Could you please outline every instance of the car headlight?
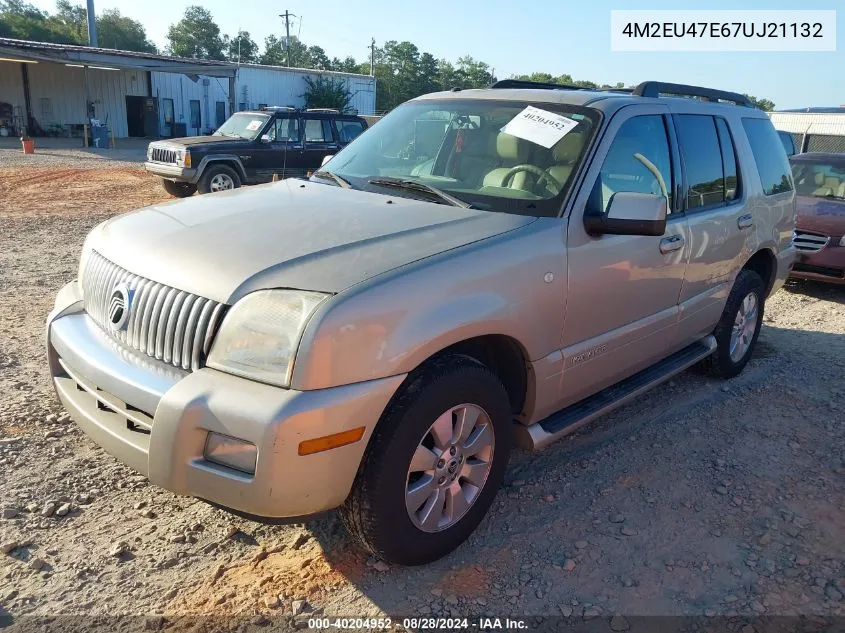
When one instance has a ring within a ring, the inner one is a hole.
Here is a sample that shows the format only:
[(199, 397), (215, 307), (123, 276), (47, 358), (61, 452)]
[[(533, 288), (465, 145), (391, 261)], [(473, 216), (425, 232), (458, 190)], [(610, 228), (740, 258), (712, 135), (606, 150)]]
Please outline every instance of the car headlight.
[(146, 153), (147, 161), (151, 161), (152, 159), (152, 153), (153, 151), (152, 144), (149, 144)]
[(304, 328), (316, 308), (328, 295), (323, 293), (286, 290), (262, 290), (247, 295), (236, 303), (227, 313), (211, 348), (206, 365), (215, 369), (258, 381), (283, 387), (289, 387), (294, 360)]
[(190, 150), (181, 149), (176, 151), (176, 165), (179, 167), (191, 167), (191, 159)]
[(844, 247), (845, 247), (845, 236), (844, 236), (840, 239), (839, 244), (839, 246)]

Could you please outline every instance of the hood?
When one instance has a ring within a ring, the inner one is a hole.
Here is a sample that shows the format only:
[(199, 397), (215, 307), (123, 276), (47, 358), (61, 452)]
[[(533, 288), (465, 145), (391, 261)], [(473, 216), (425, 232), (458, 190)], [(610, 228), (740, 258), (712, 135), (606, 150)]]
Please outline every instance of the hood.
[(831, 236), (840, 236), (845, 235), (845, 200), (807, 196), (796, 196), (796, 227), (804, 230), (821, 233)]
[(250, 144), (251, 141), (241, 138), (237, 138), (229, 136), (217, 135), (208, 135), (204, 136), (200, 136), (168, 139), (162, 144), (172, 146), (190, 147), (196, 145), (201, 145), (216, 144), (227, 145), (235, 143), (246, 144)]
[(405, 264), (531, 223), (536, 218), (474, 210), (290, 179), (284, 181), (184, 199), (153, 206), (107, 220), (95, 230), (89, 243), (97, 252), (131, 272), (191, 293), (230, 304), (251, 290), (282, 287), (335, 293), (366, 279)]

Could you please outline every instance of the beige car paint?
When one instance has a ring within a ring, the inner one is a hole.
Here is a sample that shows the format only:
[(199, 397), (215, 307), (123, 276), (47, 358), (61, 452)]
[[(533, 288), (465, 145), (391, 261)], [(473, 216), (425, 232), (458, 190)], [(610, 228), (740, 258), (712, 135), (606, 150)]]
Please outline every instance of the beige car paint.
[[(536, 218), (472, 210), (293, 180), (161, 205), (110, 220), (93, 231), (86, 245), (128, 270), (183, 290), (230, 304), (253, 290), (280, 287), (333, 293), (311, 317), (302, 335), (289, 390), (269, 386), (205, 368), (181, 377), (161, 395), (148, 445), (132, 448), (133, 439), (88, 404), (62, 373), (57, 348), (73, 358), (75, 341), (51, 339), (51, 323), (65, 319), (87, 319), (73, 287), (61, 291), (47, 325), (48, 350), (59, 396), (74, 418), (95, 440), (166, 488), (261, 516), (298, 516), (334, 507), (343, 502), (377, 421), (408, 373), (451, 345), (482, 335), (509, 337), (521, 353), (528, 375), (525, 403), (515, 420), (527, 426), (644, 368), (712, 332), (738, 271), (758, 252), (772, 265), (770, 291), (782, 286), (795, 255), (789, 240), (794, 222), (793, 193), (764, 197), (740, 118), (766, 118), (764, 112), (723, 105), (602, 94), (591, 106), (601, 111), (604, 119), (557, 217)], [(742, 199), (718, 210), (669, 216), (664, 236), (588, 235), (582, 223), (587, 197), (617, 128), (630, 116), (685, 111), (722, 116), (730, 123), (742, 168)], [(211, 465), (202, 459), (204, 438), (211, 430), (256, 442), (259, 466), (253, 478)], [(463, 91), (461, 98), (588, 104), (598, 93), (536, 90)], [(295, 454), (298, 441), (358, 426), (367, 427), (363, 441), (309, 457)], [(143, 360), (127, 354), (113, 380), (120, 384), (123, 375), (153, 376)], [(679, 249), (661, 252), (661, 240), (677, 235), (683, 240)], [(101, 358), (108, 358), (109, 348), (96, 341), (85, 342)], [(92, 361), (80, 357), (74, 371), (92, 371)], [(751, 213), (753, 225), (743, 231), (736, 222)], [(137, 407), (128, 388), (121, 402)], [(450, 93), (424, 96), (420, 99), (457, 98)]]

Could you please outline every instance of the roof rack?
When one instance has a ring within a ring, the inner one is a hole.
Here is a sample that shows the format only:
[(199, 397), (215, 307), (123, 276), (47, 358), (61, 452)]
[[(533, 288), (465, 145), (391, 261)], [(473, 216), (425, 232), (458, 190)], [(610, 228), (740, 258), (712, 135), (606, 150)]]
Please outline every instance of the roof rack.
[(338, 109), (330, 108), (311, 108), (304, 111), (308, 112), (325, 113), (340, 114), (340, 111)]
[(628, 94), (632, 94), (634, 89), (632, 88), (600, 88), (599, 90), (603, 92), (614, 92)]
[(276, 111), (291, 112), (295, 112), (296, 108), (288, 106), (264, 106), (260, 111)]
[(569, 90), (586, 90), (586, 88), (578, 86), (545, 82), (538, 82), (516, 79), (504, 79), (496, 82), (490, 87), (494, 89), (546, 89)]
[(734, 103), (741, 106), (750, 107), (755, 107), (753, 103), (744, 95), (737, 93), (706, 88), (697, 86), (653, 81), (647, 81), (639, 84), (632, 91), (632, 95), (647, 97), (659, 97), (663, 95), (686, 96), (699, 97), (706, 101), (713, 102), (725, 101)]

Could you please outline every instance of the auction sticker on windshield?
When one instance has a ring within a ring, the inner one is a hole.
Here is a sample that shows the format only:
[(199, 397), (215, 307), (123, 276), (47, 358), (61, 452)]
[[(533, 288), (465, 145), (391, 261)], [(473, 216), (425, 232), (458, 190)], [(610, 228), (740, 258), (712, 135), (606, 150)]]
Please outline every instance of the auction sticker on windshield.
[(517, 115), (500, 130), (505, 133), (534, 143), (550, 149), (576, 126), (578, 122), (561, 115), (531, 106), (527, 107)]
[(245, 128), (249, 131), (254, 131), (259, 129), (263, 123), (263, 121), (261, 120), (253, 120), (249, 122), (249, 124)]

